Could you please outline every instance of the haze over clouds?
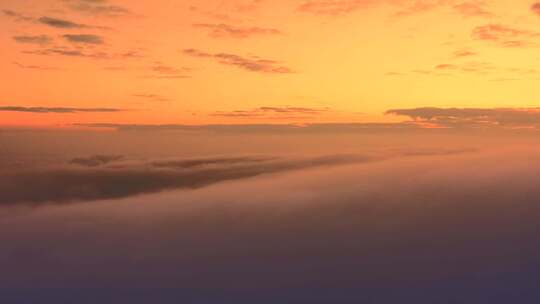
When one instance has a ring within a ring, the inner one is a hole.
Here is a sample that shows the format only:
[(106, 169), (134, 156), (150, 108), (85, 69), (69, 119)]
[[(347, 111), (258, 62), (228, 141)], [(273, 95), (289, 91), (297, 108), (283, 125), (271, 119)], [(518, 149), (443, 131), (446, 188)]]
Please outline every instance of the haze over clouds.
[[(93, 291), (87, 298), (106, 303), (118, 301), (173, 303), (179, 299), (203, 303), (208, 301), (273, 303), (293, 298), (302, 303), (328, 301), (351, 303), (374, 300), (378, 303), (394, 303), (404, 298), (415, 302), (428, 303), (443, 298), (505, 303), (517, 299), (522, 303), (533, 303), (538, 295), (536, 285), (539, 245), (536, 240), (537, 220), (540, 210), (534, 202), (540, 199), (535, 180), (540, 162), (534, 149), (518, 149), (414, 158), (397, 158), (384, 161), (309, 170), (220, 184), (191, 191), (174, 192), (117, 201), (37, 209), (28, 214), (0, 220), (1, 234), (6, 259), (0, 260), (4, 275), (0, 278), (2, 297), (8, 300), (40, 298), (53, 301), (61, 297), (53, 291), (62, 286), (62, 299), (78, 299), (77, 293), (68, 290)], [(22, 297), (30, 282), (40, 284), (32, 295)], [(213, 161), (198, 163), (179, 162), (180, 166), (211, 166)], [(138, 288), (137, 295), (114, 292), (111, 286), (117, 291)], [(321, 285), (328, 289), (323, 293), (318, 291)], [(45, 245), (51, 250), (37, 250)]]

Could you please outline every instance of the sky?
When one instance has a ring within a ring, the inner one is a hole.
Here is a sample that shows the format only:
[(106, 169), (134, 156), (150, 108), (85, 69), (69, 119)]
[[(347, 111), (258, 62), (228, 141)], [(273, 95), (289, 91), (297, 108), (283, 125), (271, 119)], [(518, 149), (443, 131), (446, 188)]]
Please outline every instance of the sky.
[(71, 127), (75, 124), (113, 123), (118, 124), (276, 124), (397, 122), (406, 121), (410, 117), (384, 114), (389, 110), (425, 107), (452, 108), (531, 108), (537, 107), (540, 58), (537, 49), (540, 38), (540, 4), (527, 0), (508, 1), (426, 0), (300, 0), (290, 1), (242, 0), (221, 1), (117, 0), (3, 0), (0, 9), (0, 44), (0, 81), (4, 84), (0, 96), (0, 124), (5, 127)]

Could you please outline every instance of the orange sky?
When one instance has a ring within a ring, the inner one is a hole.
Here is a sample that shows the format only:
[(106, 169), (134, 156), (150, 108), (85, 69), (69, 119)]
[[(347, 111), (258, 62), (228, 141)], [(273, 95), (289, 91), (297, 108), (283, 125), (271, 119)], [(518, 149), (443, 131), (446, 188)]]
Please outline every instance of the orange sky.
[(159, 0), (3, 0), (1, 4), (0, 27), (0, 82), (0, 124), (4, 126), (64, 126), (76, 123), (200, 124), (223, 123), (277, 123), (399, 121), (403, 118), (382, 114), (388, 109), (428, 106), (439, 107), (521, 108), (538, 106), (540, 71), (540, 6), (529, 0), (476, 1), (472, 0), (273, 0), (181, 1)]

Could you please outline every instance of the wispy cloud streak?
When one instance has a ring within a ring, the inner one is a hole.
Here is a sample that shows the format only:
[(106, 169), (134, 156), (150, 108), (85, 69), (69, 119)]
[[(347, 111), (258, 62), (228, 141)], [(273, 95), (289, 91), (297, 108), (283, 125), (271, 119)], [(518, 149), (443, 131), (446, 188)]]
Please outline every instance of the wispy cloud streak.
[(69, 113), (90, 112), (119, 112), (124, 111), (123, 109), (111, 108), (82, 108), (60, 107), (32, 107), (10, 106), (0, 106), (0, 112), (17, 112), (38, 113), (42, 114), (55, 113)]
[(216, 60), (220, 64), (235, 66), (239, 68), (253, 72), (279, 74), (283, 74), (294, 73), (291, 69), (285, 66), (280, 65), (278, 61), (256, 57), (243, 57), (239, 55), (227, 53), (216, 53), (214, 54), (205, 52), (195, 49), (186, 49), (182, 52), (186, 55), (199, 58), (208, 58)]

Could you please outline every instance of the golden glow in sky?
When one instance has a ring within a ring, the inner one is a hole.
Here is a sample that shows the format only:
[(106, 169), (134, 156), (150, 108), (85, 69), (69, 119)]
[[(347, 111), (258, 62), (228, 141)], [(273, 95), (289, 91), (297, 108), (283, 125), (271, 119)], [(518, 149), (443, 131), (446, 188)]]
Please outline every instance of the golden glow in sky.
[(384, 122), (405, 120), (401, 117), (383, 115), (386, 110), (418, 107), (525, 108), (538, 106), (540, 70), (540, 3), (528, 0), (408, 0), (230, 0), (226, 1), (112, 0), (3, 0), (0, 9), (0, 71), (0, 123), (5, 126), (66, 126), (77, 123), (172, 124), (353, 122)]

